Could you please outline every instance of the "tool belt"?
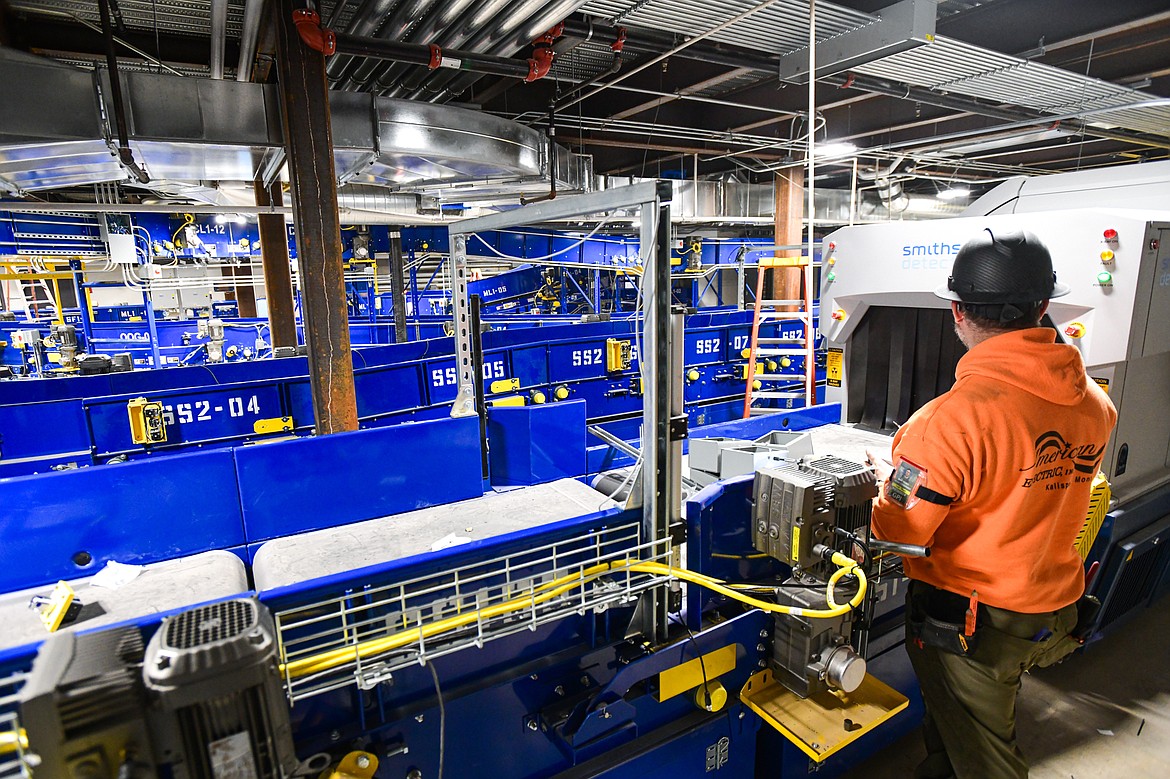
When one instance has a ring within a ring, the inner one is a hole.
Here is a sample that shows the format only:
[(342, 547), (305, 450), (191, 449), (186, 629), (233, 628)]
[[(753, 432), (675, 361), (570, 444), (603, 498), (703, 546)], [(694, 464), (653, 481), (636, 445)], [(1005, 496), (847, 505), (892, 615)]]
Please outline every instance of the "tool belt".
[[(974, 590), (968, 598), (922, 582), (911, 581), (907, 604), (907, 639), (921, 647), (930, 647), (964, 657), (970, 657), (982, 640), (995, 640), (997, 636), (987, 637), (987, 632), (1004, 633), (995, 627), (987, 606), (980, 603)], [(1086, 595), (1076, 602), (1077, 624), (1066, 634), (1061, 631), (1044, 630), (1029, 639), (1036, 647), (1028, 663), (1042, 667), (1058, 663), (1082, 645), (1091, 633), (1101, 606), (1096, 598)]]
[(968, 656), (974, 652), (979, 640), (979, 616), (982, 608), (974, 591), (969, 598), (916, 581), (911, 581), (908, 599), (907, 638), (920, 646), (931, 647), (961, 656)]

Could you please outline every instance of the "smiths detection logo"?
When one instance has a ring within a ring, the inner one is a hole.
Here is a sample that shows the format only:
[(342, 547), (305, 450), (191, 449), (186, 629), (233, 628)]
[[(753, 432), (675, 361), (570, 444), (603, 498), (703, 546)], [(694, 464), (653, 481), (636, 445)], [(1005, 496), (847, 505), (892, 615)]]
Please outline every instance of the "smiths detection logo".
[(951, 257), (958, 252), (962, 245), (943, 242), (936, 242), (929, 244), (907, 245), (902, 246), (902, 269), (907, 270), (923, 270), (950, 269), (952, 262)]
[(1089, 481), (1097, 471), (1105, 446), (1096, 447), (1092, 444), (1070, 444), (1057, 431), (1049, 431), (1040, 435), (1035, 442), (1035, 460), (1032, 465), (1020, 469), (1021, 473), (1031, 472), (1024, 480), (1021, 486), (1029, 488), (1036, 484), (1045, 483), (1045, 490), (1058, 490), (1067, 489), (1073, 481), (1080, 483)]

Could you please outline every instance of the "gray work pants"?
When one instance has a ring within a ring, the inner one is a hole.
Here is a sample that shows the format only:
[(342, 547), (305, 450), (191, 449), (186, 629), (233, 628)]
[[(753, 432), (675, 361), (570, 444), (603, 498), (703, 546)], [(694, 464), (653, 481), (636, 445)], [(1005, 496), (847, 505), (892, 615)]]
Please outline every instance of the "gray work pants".
[[(1028, 776), (1028, 764), (1017, 746), (1015, 725), (1016, 701), (1023, 672), (1036, 665), (1050, 665), (1070, 653), (1077, 645), (1068, 636), (1078, 620), (1074, 603), (1056, 612), (1026, 614), (985, 606), (980, 609), (977, 642), (970, 656), (961, 656), (915, 642), (908, 626), (906, 648), (920, 684), (926, 708), (924, 731), (928, 757), (916, 773), (916, 779), (1016, 779)], [(908, 619), (921, 612), (931, 586), (913, 581), (907, 599)]]

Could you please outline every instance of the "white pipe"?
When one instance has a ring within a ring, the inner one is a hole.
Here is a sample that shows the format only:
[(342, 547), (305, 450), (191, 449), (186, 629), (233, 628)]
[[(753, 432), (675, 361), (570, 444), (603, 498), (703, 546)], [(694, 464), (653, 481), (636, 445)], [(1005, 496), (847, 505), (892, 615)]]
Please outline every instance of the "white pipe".
[(210, 53), (210, 78), (218, 80), (224, 79), (224, 64), (226, 41), (227, 0), (212, 0), (210, 11), (211, 46)]
[(241, 32), (239, 58), (236, 71), (236, 81), (241, 82), (248, 82), (251, 76), (252, 62), (256, 52), (259, 30), (261, 13), (265, 0), (246, 0)]
[(815, 209), (814, 205), (815, 167), (814, 149), (816, 132), (814, 126), (816, 111), (815, 87), (816, 83), (816, 25), (815, 0), (809, 0), (809, 51), (808, 106), (807, 175), (806, 179), (807, 199), (807, 263), (802, 269), (804, 284), (804, 304), (806, 321), (805, 352), (805, 404), (810, 407), (816, 404), (815, 360), (812, 312), (814, 244)]

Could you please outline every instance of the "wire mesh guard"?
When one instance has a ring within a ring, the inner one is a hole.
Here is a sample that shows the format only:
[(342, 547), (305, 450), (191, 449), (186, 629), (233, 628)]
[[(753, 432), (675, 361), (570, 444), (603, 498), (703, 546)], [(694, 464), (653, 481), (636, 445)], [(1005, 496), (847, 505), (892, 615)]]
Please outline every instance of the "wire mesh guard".
[(571, 616), (632, 603), (643, 591), (666, 584), (671, 577), (634, 570), (635, 563), (670, 561), (670, 540), (642, 543), (640, 523), (633, 522), (591, 532), (587, 534), (390, 585), (373, 587), (276, 613), (276, 620), (282, 671), (289, 700), (293, 702), (353, 684), (367, 690), (388, 679), (395, 670), (469, 648)]
[(25, 760), (27, 754), (23, 745), (23, 732), (21, 728), (18, 713), (19, 690), (29, 676), (25, 673), (16, 673), (0, 679), (0, 779), (12, 779), (31, 776), (30, 767)]

